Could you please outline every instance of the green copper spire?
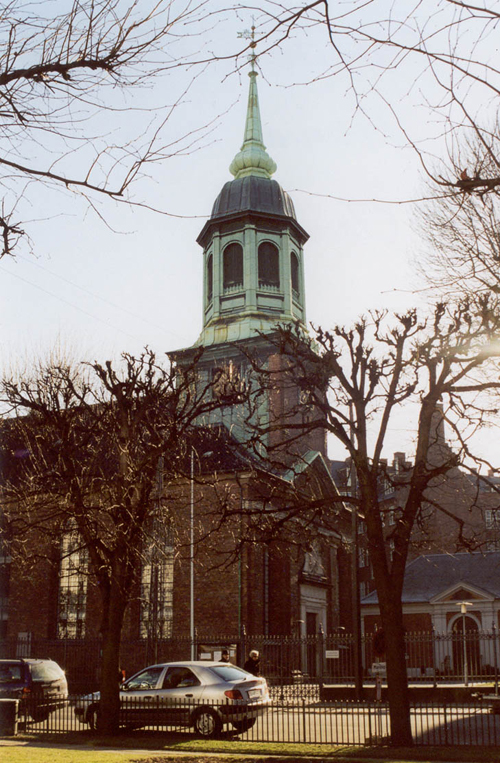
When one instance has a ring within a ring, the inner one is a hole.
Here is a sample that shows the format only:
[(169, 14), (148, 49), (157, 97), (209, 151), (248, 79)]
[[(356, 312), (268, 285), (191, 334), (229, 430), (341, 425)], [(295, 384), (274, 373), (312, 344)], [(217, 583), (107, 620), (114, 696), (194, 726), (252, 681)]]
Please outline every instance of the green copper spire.
[(251, 175), (270, 178), (277, 168), (276, 164), (266, 151), (263, 141), (261, 121), (259, 106), (256, 80), (257, 72), (253, 69), (249, 72), (250, 82), (249, 95), (245, 128), (244, 141), (239, 152), (232, 161), (229, 169), (236, 179)]

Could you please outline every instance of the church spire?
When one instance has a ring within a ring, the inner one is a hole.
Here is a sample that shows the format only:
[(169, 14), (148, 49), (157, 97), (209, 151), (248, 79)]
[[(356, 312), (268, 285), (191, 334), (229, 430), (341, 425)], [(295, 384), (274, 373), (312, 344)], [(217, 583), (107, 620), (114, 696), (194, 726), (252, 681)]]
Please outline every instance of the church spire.
[(277, 165), (267, 152), (263, 140), (256, 79), (257, 73), (254, 69), (252, 58), (252, 69), (249, 73), (250, 81), (249, 94), (244, 137), (240, 152), (234, 158), (229, 169), (236, 179), (248, 176), (257, 176), (269, 179), (276, 170)]

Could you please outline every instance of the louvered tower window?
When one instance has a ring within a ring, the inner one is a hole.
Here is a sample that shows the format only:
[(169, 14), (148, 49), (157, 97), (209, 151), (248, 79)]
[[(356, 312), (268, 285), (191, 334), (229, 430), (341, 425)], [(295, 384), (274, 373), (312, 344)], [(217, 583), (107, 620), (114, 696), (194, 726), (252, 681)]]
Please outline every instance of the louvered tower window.
[(225, 249), (223, 255), (223, 282), (224, 290), (231, 290), (243, 286), (243, 251), (241, 245), (237, 243), (230, 243)]
[(279, 250), (275, 245), (269, 242), (264, 242), (259, 246), (258, 253), (258, 269), (259, 287), (266, 287), (279, 288), (280, 284), (279, 261)]

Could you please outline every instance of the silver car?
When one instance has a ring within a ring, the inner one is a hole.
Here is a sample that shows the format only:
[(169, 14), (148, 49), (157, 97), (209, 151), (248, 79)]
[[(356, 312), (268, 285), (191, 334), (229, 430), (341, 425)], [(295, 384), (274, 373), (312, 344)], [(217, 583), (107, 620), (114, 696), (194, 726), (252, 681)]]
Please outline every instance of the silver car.
[[(252, 727), (259, 716), (266, 712), (269, 701), (267, 681), (231, 664), (208, 661), (183, 661), (153, 665), (135, 674), (120, 687), (120, 726), (132, 728), (151, 726), (192, 726), (198, 735), (207, 738), (218, 736), (224, 725), (230, 724), (237, 732), (242, 733)], [(99, 711), (99, 692), (77, 699), (74, 712), (79, 720), (95, 728)]]

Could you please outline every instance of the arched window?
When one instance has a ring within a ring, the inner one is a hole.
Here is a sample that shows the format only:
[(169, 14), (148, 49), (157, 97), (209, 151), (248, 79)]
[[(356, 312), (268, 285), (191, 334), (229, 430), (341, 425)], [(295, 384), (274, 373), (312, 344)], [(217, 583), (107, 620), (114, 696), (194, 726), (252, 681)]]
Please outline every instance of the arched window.
[(224, 289), (230, 289), (243, 286), (243, 251), (241, 245), (237, 243), (230, 243), (225, 249), (223, 253), (223, 283)]
[(297, 255), (293, 251), (291, 254), (291, 280), (292, 290), (298, 294), (300, 294), (299, 281), (299, 263)]
[(86, 614), (88, 574), (88, 552), (74, 522), (70, 522), (62, 535), (61, 539), (59, 569), (59, 579), (57, 625), (57, 638), (70, 639), (84, 638)]
[(211, 302), (213, 295), (213, 259), (212, 254), (210, 254), (207, 261), (206, 281), (207, 285), (207, 301)]
[(269, 242), (264, 242), (259, 246), (258, 253), (258, 278), (260, 287), (265, 286), (279, 288), (280, 284), (279, 263), (279, 250), (275, 245)]

